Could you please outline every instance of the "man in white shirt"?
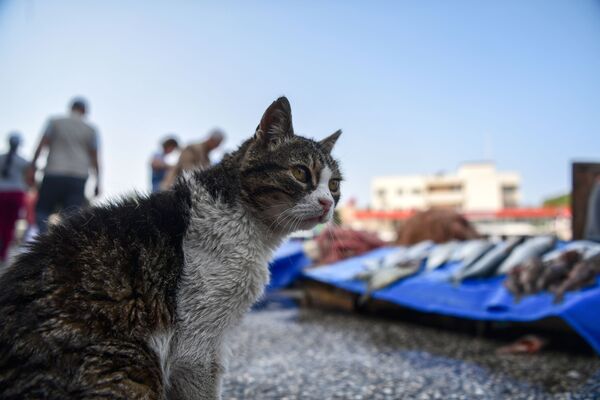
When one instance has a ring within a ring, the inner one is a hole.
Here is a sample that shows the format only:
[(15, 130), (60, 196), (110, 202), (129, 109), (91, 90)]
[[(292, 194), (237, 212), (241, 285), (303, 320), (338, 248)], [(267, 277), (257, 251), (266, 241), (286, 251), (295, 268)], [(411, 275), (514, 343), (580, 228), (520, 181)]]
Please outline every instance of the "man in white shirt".
[(69, 211), (82, 206), (86, 201), (84, 189), (91, 168), (96, 178), (95, 195), (99, 195), (100, 170), (98, 160), (98, 135), (95, 129), (85, 121), (87, 106), (85, 100), (77, 98), (72, 101), (70, 115), (63, 117), (50, 119), (38, 146), (31, 164), (29, 175), (29, 181), (33, 182), (36, 169), (36, 162), (43, 147), (48, 149), (47, 163), (44, 171), (44, 175), (39, 192), (39, 197), (36, 208), (36, 222), (41, 233), (46, 231), (48, 218), (52, 213), (62, 210)]

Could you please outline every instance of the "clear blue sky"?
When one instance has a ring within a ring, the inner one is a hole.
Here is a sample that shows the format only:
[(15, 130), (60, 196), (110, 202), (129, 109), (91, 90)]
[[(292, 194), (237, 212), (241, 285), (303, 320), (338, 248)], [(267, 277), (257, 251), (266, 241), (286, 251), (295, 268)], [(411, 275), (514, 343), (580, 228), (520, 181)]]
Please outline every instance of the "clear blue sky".
[(91, 103), (90, 120), (100, 129), (105, 193), (111, 195), (148, 187), (148, 158), (165, 132), (175, 132), (185, 141), (202, 138), (211, 127), (220, 126), (228, 133), (226, 148), (231, 149), (252, 133), (265, 107), (278, 95), (287, 94), (292, 104), (297, 132), (319, 138), (341, 128), (345, 131), (335, 150), (348, 180), (342, 188), (346, 198), (357, 197), (362, 205), (368, 203), (370, 180), (372, 176), (452, 171), (463, 161), (493, 158), (500, 169), (520, 171), (525, 204), (536, 204), (543, 198), (569, 189), (571, 159), (600, 160), (600, 1), (405, 1), (252, 2), (138, 1), (0, 1), (0, 137), (3, 146), (9, 130), (20, 129), (27, 140), (22, 154), (30, 157), (48, 116), (64, 113), (72, 95), (84, 95)]

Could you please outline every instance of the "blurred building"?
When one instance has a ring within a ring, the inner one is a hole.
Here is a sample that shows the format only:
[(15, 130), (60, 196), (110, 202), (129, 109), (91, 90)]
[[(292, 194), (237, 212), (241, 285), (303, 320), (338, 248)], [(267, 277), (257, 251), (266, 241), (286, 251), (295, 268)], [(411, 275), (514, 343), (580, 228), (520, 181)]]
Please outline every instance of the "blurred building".
[(344, 224), (357, 229), (364, 229), (378, 233), (383, 239), (393, 240), (398, 229), (418, 210), (433, 208), (442, 208), (455, 210), (467, 218), (475, 227), (480, 234), (488, 236), (504, 236), (554, 234), (564, 239), (569, 239), (571, 235), (570, 228), (571, 214), (568, 207), (519, 208), (521, 179), (519, 173), (498, 171), (493, 162), (472, 162), (461, 165), (455, 173), (430, 175), (379, 177), (373, 179), (371, 187), (371, 200), (369, 209), (356, 209), (354, 202), (338, 208)]
[[(571, 213), (568, 207), (542, 207), (538, 208), (507, 208), (495, 211), (481, 212), (463, 212), (462, 214), (475, 228), (481, 235), (493, 237), (512, 236), (529, 236), (553, 234), (564, 240), (570, 240), (572, 236), (571, 231)], [(382, 240), (395, 240), (398, 229), (402, 227), (405, 221), (415, 214), (415, 210), (380, 210), (358, 209), (352, 201), (342, 206), (338, 207), (343, 225), (359, 230), (364, 230), (377, 233)]]
[(494, 211), (518, 206), (520, 198), (520, 174), (513, 172), (498, 172), (492, 162), (478, 162), (476, 163), (466, 163), (460, 166), (457, 172), (452, 174), (383, 177), (374, 178), (372, 182), (371, 195), (371, 209), (376, 210), (415, 210), (433, 208), (448, 208), (463, 212), (476, 211)]

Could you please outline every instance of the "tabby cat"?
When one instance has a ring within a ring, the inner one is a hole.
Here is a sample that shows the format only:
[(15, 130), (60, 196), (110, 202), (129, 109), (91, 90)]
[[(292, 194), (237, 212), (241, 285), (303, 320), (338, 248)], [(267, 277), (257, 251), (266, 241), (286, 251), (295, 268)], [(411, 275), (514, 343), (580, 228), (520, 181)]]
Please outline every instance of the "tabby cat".
[(269, 277), (267, 264), (274, 251), (288, 234), (330, 220), (340, 196), (340, 170), (330, 153), (341, 132), (336, 132), (320, 142), (294, 135), (289, 101), (283, 96), (271, 104), (263, 115), (254, 135), (214, 167), (184, 175), (171, 190), (146, 196), (136, 195), (108, 205), (86, 209), (65, 219), (39, 238), (0, 278), (0, 399), (38, 398), (43, 399), (220, 399), (225, 336), (262, 294)]

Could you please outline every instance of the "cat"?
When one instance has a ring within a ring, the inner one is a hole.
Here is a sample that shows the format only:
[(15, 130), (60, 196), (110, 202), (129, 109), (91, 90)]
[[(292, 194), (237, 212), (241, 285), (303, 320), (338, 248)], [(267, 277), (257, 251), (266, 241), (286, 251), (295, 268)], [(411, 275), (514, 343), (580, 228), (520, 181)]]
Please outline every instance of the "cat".
[(274, 251), (291, 232), (329, 221), (339, 200), (341, 176), (337, 161), (330, 154), (341, 130), (318, 142), (294, 134), (289, 101), (282, 96), (267, 108), (253, 136), (211, 169), (184, 174), (170, 190), (146, 196), (136, 195), (105, 205), (86, 209), (64, 219), (39, 238), (0, 277), (0, 399), (40, 398), (47, 399), (220, 399), (224, 367), (223, 350), (226, 336), (261, 295), (269, 279), (268, 262)]

